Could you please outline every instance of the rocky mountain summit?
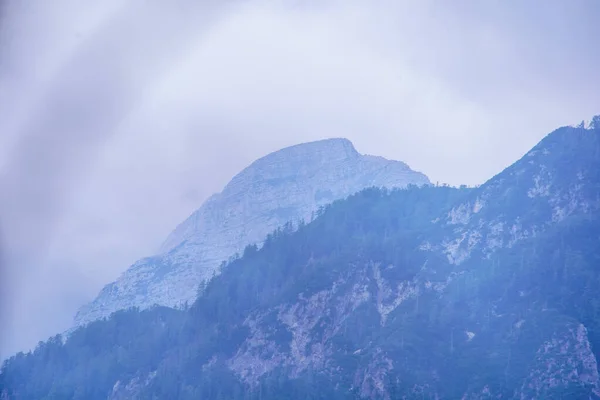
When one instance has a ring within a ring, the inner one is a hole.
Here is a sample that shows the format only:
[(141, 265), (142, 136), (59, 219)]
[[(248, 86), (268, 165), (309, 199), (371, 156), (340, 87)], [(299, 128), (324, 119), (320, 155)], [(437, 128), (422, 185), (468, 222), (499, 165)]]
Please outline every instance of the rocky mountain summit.
[(369, 187), (401, 188), (410, 184), (421, 185), (430, 183), (426, 175), (411, 170), (405, 163), (372, 156), (359, 154), (349, 140), (336, 138), (296, 145), (277, 151), (257, 160), (233, 178), (220, 193), (214, 195), (170, 234), (157, 255), (139, 260), (123, 273), (118, 280), (105, 286), (94, 300), (80, 309), (75, 318), (75, 327), (109, 315), (113, 312), (134, 306), (144, 308), (154, 305), (177, 306), (194, 301), (200, 283), (209, 280), (218, 270), (219, 265), (251, 243), (261, 243), (268, 233), (290, 221), (309, 220), (320, 207)]

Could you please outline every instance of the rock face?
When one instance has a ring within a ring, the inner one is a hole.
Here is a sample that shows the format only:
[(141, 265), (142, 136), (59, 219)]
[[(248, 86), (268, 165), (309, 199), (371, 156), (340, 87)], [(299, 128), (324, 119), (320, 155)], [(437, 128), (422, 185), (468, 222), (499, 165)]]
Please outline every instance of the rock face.
[(75, 326), (80, 326), (94, 320), (108, 316), (115, 311), (135, 306), (145, 308), (155, 305), (178, 306), (195, 299), (200, 282), (211, 279), (221, 263), (242, 250), (249, 244), (262, 242), (267, 234), (290, 221), (307, 220), (322, 206), (372, 186), (394, 188), (404, 187), (410, 184), (420, 185), (429, 184), (427, 176), (410, 169), (405, 163), (372, 156), (359, 154), (348, 139), (329, 139), (289, 147), (270, 154), (254, 162), (231, 180), (221, 192), (212, 196), (168, 237), (157, 255), (139, 260), (120, 276), (117, 281), (105, 286), (95, 300), (81, 308), (75, 318)]

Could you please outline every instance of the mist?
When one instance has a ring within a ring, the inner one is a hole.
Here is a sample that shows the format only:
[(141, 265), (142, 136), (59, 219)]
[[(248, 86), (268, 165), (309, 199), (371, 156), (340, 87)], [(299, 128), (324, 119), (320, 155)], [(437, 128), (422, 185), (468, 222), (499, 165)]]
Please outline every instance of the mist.
[(138, 258), (152, 253), (175, 226), (251, 161), (283, 146), (330, 137), (348, 137), (361, 152), (402, 160), (436, 181), (454, 184), (480, 184), (521, 156), (547, 133), (561, 125), (574, 124), (599, 112), (600, 94), (599, 55), (594, 46), (600, 34), (600, 5), (593, 1), (548, 1), (542, 8), (520, 1), (487, 2), (399, 1), (382, 0), (370, 2), (328, 0), (321, 2), (269, 1), (125, 1), (81, 2), (69, 0), (19, 2), (15, 0), (5, 3), (0, 41), (0, 210), (4, 257), (2, 332), (0, 357), (35, 345), (37, 341), (68, 328), (75, 310)]

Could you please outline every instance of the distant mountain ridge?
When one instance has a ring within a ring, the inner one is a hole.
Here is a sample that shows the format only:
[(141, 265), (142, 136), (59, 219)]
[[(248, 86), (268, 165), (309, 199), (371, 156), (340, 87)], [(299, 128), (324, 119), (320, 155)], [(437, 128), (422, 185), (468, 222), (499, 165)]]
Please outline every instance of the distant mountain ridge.
[(136, 399), (173, 398), (184, 400), (201, 398), (243, 400), (317, 399), (338, 400), (365, 399), (462, 399), (467, 400), (600, 399), (600, 269), (600, 124), (557, 128), (518, 161), (477, 188), (426, 185), (399, 190), (368, 189), (328, 205), (314, 220), (294, 230), (287, 226), (268, 235), (261, 248), (246, 246), (241, 257), (231, 261), (210, 281), (192, 306), (181, 310), (163, 307), (119, 312), (74, 331), (65, 343), (59, 335), (39, 345), (33, 353), (13, 356), (0, 370), (0, 398)]
[(154, 305), (177, 306), (194, 301), (200, 283), (211, 278), (220, 264), (252, 243), (261, 243), (268, 233), (290, 221), (308, 220), (318, 208), (371, 186), (394, 188), (404, 187), (410, 184), (422, 185), (431, 183), (424, 174), (411, 170), (405, 163), (374, 156), (361, 155), (348, 139), (334, 138), (291, 146), (272, 153), (257, 160), (234, 177), (221, 192), (212, 196), (169, 235), (157, 255), (138, 260), (114, 282), (105, 286), (94, 300), (80, 309), (75, 318), (75, 326), (80, 326), (94, 320), (109, 316), (112, 312), (134, 306), (144, 308)]

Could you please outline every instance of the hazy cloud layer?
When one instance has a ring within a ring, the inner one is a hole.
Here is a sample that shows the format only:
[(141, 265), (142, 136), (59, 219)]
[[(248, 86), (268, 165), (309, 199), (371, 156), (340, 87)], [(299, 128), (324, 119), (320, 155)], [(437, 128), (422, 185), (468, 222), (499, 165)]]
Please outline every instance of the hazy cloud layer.
[(353, 141), (359, 151), (402, 160), (437, 182), (479, 184), (518, 158), (550, 130), (600, 113), (599, 53), (595, 42), (600, 35), (600, 3), (593, 0), (532, 2), (512, 1), (375, 0), (281, 1), (142, 1), (10, 0), (5, 3), (0, 40), (0, 201), (6, 265), (3, 290), (6, 305), (1, 322), (5, 352), (35, 344), (38, 340), (67, 327), (75, 310), (138, 257), (151, 253), (173, 227), (251, 161), (282, 146), (333, 136), (344, 136)]

